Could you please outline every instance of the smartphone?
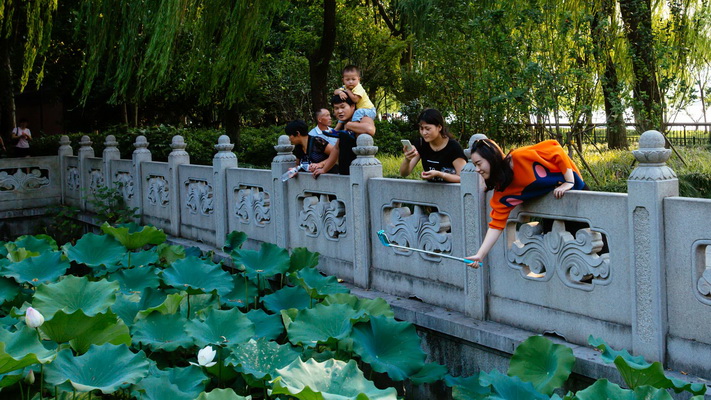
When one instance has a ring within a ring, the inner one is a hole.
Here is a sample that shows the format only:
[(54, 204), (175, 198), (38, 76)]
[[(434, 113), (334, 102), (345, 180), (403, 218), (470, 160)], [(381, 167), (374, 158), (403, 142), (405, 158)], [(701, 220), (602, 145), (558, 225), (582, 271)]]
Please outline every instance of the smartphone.
[(409, 140), (405, 139), (401, 140), (401, 142), (405, 149), (405, 151), (411, 151), (413, 147), (413, 146)]

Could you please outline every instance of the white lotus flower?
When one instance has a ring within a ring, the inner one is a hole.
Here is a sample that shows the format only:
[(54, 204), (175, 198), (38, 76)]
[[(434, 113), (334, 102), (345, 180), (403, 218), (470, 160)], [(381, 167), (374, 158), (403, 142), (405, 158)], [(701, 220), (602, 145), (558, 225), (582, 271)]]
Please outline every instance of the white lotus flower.
[(32, 307), (28, 307), (26, 311), (25, 321), (27, 326), (31, 328), (36, 328), (42, 325), (45, 320), (42, 314), (38, 311)]
[(210, 346), (206, 346), (198, 352), (198, 357), (197, 355), (198, 363), (189, 362), (192, 365), (208, 367), (211, 367), (217, 363), (213, 361), (216, 355), (216, 351)]

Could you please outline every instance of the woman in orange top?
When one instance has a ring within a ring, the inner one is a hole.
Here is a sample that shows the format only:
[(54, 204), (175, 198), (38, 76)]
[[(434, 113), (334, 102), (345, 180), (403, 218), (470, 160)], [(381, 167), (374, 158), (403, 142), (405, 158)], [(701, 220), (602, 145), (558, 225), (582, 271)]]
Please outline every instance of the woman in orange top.
[[(483, 242), (477, 253), (467, 258), (479, 262), (483, 260), (500, 236), (510, 213), (513, 208), (529, 199), (539, 197), (552, 191), (557, 199), (562, 198), (567, 190), (586, 190), (587, 186), (583, 181), (578, 169), (557, 141), (551, 140), (513, 150), (506, 157), (495, 142), (489, 139), (482, 139), (474, 142), (471, 151), (471, 159), (478, 172), (484, 179), (487, 191), (494, 190), (494, 194), (490, 202), (491, 210), (491, 221)], [(478, 267), (479, 263), (471, 263), (473, 267)]]

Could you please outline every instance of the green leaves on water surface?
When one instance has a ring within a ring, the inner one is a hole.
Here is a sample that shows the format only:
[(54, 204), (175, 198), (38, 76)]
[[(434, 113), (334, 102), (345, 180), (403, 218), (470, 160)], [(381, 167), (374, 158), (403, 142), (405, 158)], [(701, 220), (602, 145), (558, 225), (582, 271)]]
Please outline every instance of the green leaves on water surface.
[(303, 247), (299, 247), (293, 249), (290, 256), (290, 266), (287, 272), (291, 273), (295, 272), (304, 268), (312, 268), (318, 265), (320, 253), (316, 252), (310, 252), (307, 248)]
[(237, 249), (232, 251), (232, 256), (235, 264), (242, 267), (246, 275), (251, 279), (256, 280), (258, 275), (264, 278), (268, 278), (278, 274), (283, 274), (290, 268), (290, 259), (288, 251), (276, 245), (268, 243), (262, 243), (259, 251)]
[(600, 379), (589, 387), (576, 393), (575, 399), (582, 400), (614, 399), (617, 400), (672, 400), (671, 396), (666, 390), (654, 388), (650, 386), (644, 386), (638, 387), (633, 390), (623, 389), (619, 386), (604, 379)]
[(357, 312), (348, 306), (343, 304), (323, 305), (318, 303), (314, 308), (301, 310), (287, 328), (288, 337), (290, 342), (294, 344), (301, 344), (305, 347), (313, 347), (320, 343), (325, 343), (344, 339), (348, 337), (352, 328), (352, 320), (357, 319), (362, 316), (362, 312)]
[(47, 349), (39, 342), (36, 331), (28, 327), (24, 326), (17, 331), (13, 332), (0, 328), (0, 374), (3, 374), (20, 369), (33, 364), (40, 363), (44, 364), (49, 362), (55, 357), (55, 352)]
[(66, 349), (59, 352), (56, 359), (45, 368), (45, 380), (52, 385), (60, 385), (69, 381), (77, 391), (101, 390), (104, 394), (112, 393), (125, 386), (136, 382), (148, 374), (149, 363), (145, 355), (142, 351), (136, 354), (132, 353), (125, 345), (116, 346), (111, 344), (106, 344), (99, 346), (93, 346), (84, 354), (80, 356), (74, 356), (70, 350)]
[(366, 379), (354, 360), (347, 362), (333, 359), (320, 363), (312, 359), (305, 362), (298, 358), (287, 367), (277, 370), (279, 376), (273, 382), (273, 394), (285, 394), (301, 400), (342, 400), (346, 399), (363, 400), (396, 400), (396, 390), (392, 388), (382, 390), (377, 388), (372, 382)]
[(192, 294), (201, 293), (208, 293), (214, 290), (220, 295), (229, 293), (233, 288), (232, 276), (224, 270), (218, 265), (193, 256), (175, 261), (170, 267), (162, 271), (163, 279), (165, 283), (179, 290), (185, 290)]
[(117, 265), (123, 258), (127, 248), (112, 237), (107, 235), (98, 235), (91, 233), (87, 233), (74, 244), (76, 245), (66, 244), (63, 248), (69, 260), (86, 265), (92, 268), (107, 267), (111, 267)]
[(104, 312), (114, 303), (119, 286), (118, 282), (110, 282), (103, 280), (92, 282), (86, 277), (67, 276), (57, 283), (40, 286), (35, 293), (32, 305), (42, 313), (46, 320), (50, 320), (54, 313), (61, 310), (68, 314), (81, 310), (84, 314), (91, 316)]
[(60, 277), (65, 274), (70, 265), (66, 260), (62, 259), (62, 253), (53, 251), (47, 251), (37, 256), (26, 258), (19, 262), (12, 263), (4, 268), (3, 276), (14, 278), (18, 283), (27, 283), (34, 286), (38, 286), (44, 283), (54, 282)]
[(133, 386), (134, 392), (134, 396), (140, 399), (152, 399), (156, 400), (161, 399), (178, 400), (185, 399), (194, 400), (205, 388), (205, 384), (209, 379), (203, 372), (201, 368), (192, 365), (182, 368), (169, 368), (162, 370), (158, 368), (155, 364), (150, 364), (148, 376)]
[(227, 311), (217, 310), (211, 310), (205, 315), (204, 320), (191, 320), (187, 322), (186, 329), (187, 334), (194, 339), (195, 342), (200, 348), (210, 344), (222, 344), (233, 345), (245, 342), (255, 335), (255, 330), (254, 325), (246, 315), (235, 308)]
[(293, 308), (300, 309), (309, 308), (311, 304), (312, 300), (303, 287), (299, 286), (292, 287), (286, 286), (264, 297), (262, 301), (266, 309), (276, 313), (283, 309)]
[(232, 354), (228, 357), (227, 361), (236, 366), (239, 371), (251, 375), (256, 379), (261, 380), (265, 379), (270, 380), (277, 376), (276, 370), (283, 368), (290, 364), (300, 356), (300, 352), (296, 351), (290, 344), (282, 345), (275, 342), (264, 339), (256, 340), (252, 339), (247, 342), (239, 344), (232, 348)]
[(179, 314), (162, 314), (157, 312), (151, 314), (144, 318), (139, 320), (132, 326), (133, 340), (134, 343), (141, 343), (147, 346), (152, 350), (162, 350), (168, 352), (174, 351), (181, 347), (186, 349), (193, 346), (193, 338), (186, 334), (186, 319)]
[(127, 345), (131, 343), (131, 337), (127, 327), (112, 311), (87, 317), (80, 309), (68, 314), (61, 310), (54, 313), (52, 318), (48, 320), (39, 328), (44, 336), (58, 343), (69, 343), (74, 350), (81, 354), (85, 353), (91, 345), (100, 345), (106, 343)]
[(105, 222), (101, 227), (102, 231), (106, 234), (111, 236), (128, 249), (135, 250), (150, 244), (155, 245), (162, 244), (167, 238), (166, 234), (161, 230), (152, 226), (141, 226), (131, 223), (114, 227)]
[(246, 233), (239, 231), (233, 231), (226, 235), (225, 242), (223, 249), (226, 253), (231, 254), (233, 251), (241, 249), (242, 245), (248, 238)]
[(531, 382), (537, 391), (550, 396), (556, 388), (561, 387), (570, 375), (575, 359), (572, 349), (563, 345), (555, 344), (548, 339), (541, 336), (532, 336), (517, 346), (511, 359), (508, 375), (517, 377), (526, 382)]
[(344, 293), (350, 293), (349, 289), (339, 283), (336, 277), (332, 276), (324, 276), (317, 268), (303, 268), (295, 274), (291, 276), (303, 287), (312, 298), (322, 299), (331, 294)]

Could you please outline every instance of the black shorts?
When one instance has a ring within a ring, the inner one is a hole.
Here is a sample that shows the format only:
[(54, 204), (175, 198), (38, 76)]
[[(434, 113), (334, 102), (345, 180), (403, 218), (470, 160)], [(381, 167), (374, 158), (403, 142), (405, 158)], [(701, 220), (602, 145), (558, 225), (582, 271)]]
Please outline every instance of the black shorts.
[(30, 148), (25, 148), (15, 147), (14, 151), (15, 157), (19, 157), (17, 158), (23, 157), (27, 157), (31, 156), (31, 153)]

